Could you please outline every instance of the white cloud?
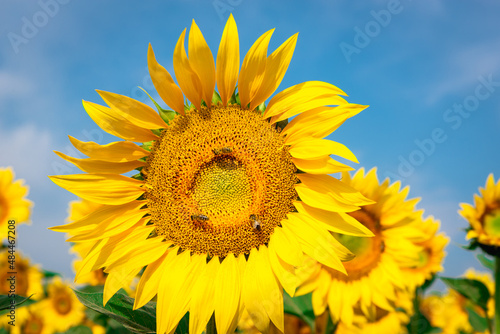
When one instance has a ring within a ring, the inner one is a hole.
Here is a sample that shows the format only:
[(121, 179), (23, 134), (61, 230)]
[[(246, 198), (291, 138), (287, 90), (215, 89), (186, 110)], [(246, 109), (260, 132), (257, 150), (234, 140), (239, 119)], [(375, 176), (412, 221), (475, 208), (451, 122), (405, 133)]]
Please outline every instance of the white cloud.
[(14, 98), (26, 96), (32, 93), (34, 88), (32, 81), (22, 76), (7, 72), (8, 71), (0, 71), (0, 103), (5, 99), (10, 98)]

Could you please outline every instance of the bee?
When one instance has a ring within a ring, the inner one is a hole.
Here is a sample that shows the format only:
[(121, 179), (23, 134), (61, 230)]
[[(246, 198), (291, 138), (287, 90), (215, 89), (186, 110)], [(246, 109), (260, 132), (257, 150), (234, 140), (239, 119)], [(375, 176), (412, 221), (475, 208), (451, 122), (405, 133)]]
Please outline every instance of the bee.
[(196, 215), (191, 215), (191, 220), (195, 222), (205, 222), (209, 220), (209, 219), (206, 215), (200, 214), (194, 214)]
[(248, 218), (250, 219), (252, 228), (257, 231), (261, 231), (262, 227), (262, 223), (261, 222), (257, 217), (257, 216), (253, 214)]
[(223, 147), (219, 149), (214, 149), (212, 150), (215, 155), (220, 155), (229, 154), (233, 152), (232, 147)]

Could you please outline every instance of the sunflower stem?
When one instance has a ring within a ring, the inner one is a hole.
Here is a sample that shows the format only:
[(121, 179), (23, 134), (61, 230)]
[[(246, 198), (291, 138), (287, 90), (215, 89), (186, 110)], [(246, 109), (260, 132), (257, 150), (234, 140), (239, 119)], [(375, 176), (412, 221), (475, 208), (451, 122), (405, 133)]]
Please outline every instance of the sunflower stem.
[(206, 330), (206, 334), (217, 334), (217, 332), (215, 320), (215, 316), (213, 313), (207, 325)]
[(495, 311), (494, 326), (495, 330), (494, 333), (499, 334), (500, 334), (500, 258), (499, 256), (495, 256), (495, 274), (494, 272), (495, 278)]

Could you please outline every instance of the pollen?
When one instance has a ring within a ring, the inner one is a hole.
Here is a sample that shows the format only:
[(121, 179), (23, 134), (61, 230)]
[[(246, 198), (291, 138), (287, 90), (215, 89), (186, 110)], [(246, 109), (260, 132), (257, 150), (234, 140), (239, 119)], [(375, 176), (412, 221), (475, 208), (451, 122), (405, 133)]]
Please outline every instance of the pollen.
[(156, 228), (156, 234), (194, 253), (223, 257), (229, 254), (249, 254), (251, 249), (267, 243), (275, 228), (293, 208), (293, 203), (298, 197), (294, 187), (298, 180), (295, 175), (296, 169), (280, 133), (256, 111), (251, 111), (236, 105), (225, 107), (219, 106), (188, 111), (185, 116), (178, 115), (162, 133), (159, 140), (154, 143), (145, 168), (146, 195), (152, 221)]

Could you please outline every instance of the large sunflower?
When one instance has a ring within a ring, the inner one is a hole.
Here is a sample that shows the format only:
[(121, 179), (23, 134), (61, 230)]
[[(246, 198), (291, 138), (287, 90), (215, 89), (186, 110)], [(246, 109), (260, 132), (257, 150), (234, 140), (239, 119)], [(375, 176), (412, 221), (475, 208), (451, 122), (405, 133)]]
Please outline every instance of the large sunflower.
[[(11, 167), (4, 168), (2, 167), (0, 171), (0, 242), (4, 242), (7, 238), (8, 232), (6, 231), (12, 230), (19, 224), (29, 222), (30, 210), (33, 203), (25, 198), (28, 192), (28, 186), (23, 184), (24, 180), (18, 180), (14, 181), (14, 173)], [(18, 236), (11, 233), (11, 240), (14, 240)], [(9, 225), (9, 220), (12, 223)]]
[(485, 187), (479, 189), (481, 195), (474, 194), (474, 206), (466, 203), (461, 203), (462, 210), (458, 212), (470, 223), (470, 228), (467, 234), (467, 239), (476, 239), (481, 244), (488, 246), (500, 247), (500, 178), (495, 185), (494, 174), (490, 174), (487, 179)]
[[(339, 88), (324, 82), (310, 81), (291, 87), (272, 97), (264, 113), (263, 104), (274, 92), (283, 78), (295, 47), (297, 35), (291, 37), (268, 57), (267, 50), (273, 30), (264, 33), (249, 50), (240, 68), (239, 42), (236, 24), (231, 15), (224, 29), (216, 62), (194, 20), (190, 29), (187, 56), (184, 43), (186, 30), (181, 33), (172, 58), (178, 86), (165, 68), (158, 64), (151, 46), (148, 52), (148, 62), (151, 78), (160, 96), (173, 111), (159, 110), (162, 117), (148, 106), (125, 96), (98, 91), (109, 107), (84, 101), (84, 107), (93, 120), (106, 131), (125, 140), (104, 145), (70, 139), (89, 159), (77, 159), (57, 153), (89, 174), (57, 176), (50, 177), (57, 184), (82, 198), (105, 205), (80, 220), (52, 229), (76, 235), (69, 240), (76, 242), (93, 241), (94, 246), (86, 256), (77, 277), (103, 266), (108, 274), (104, 294), (104, 302), (146, 266), (138, 287), (134, 308), (140, 308), (157, 294), (157, 333), (171, 332), (186, 312), (190, 312), (190, 333), (201, 333), (213, 314), (219, 334), (229, 332), (235, 328), (242, 310), (246, 308), (259, 331), (267, 331), (270, 321), (283, 332), (283, 289), (293, 296), (296, 286), (295, 267), (301, 265), (304, 252), (334, 271), (346, 272), (341, 261), (352, 259), (352, 253), (338, 242), (327, 230), (365, 236), (371, 232), (345, 214), (372, 202), (348, 185), (328, 174), (353, 169), (329, 157), (334, 154), (356, 162), (355, 156), (342, 144), (323, 139), (349, 118), (367, 107), (348, 103), (338, 95), (346, 95)], [(140, 174), (130, 177), (118, 175), (139, 168)], [(184, 96), (193, 104), (188, 107), (184, 106)], [(285, 120), (294, 116), (293, 120), (285, 126)], [(140, 147), (132, 142), (148, 142)], [(214, 92), (216, 81), (220, 95)], [(238, 80), (238, 95), (234, 91)]]
[[(352, 178), (346, 171), (342, 175), (342, 180), (377, 203), (365, 206), (361, 209), (350, 213), (351, 218), (355, 218), (374, 234), (373, 238), (337, 234), (333, 235), (357, 256), (344, 264), (348, 275), (332, 270), (323, 264), (312, 261), (301, 270), (308, 272), (308, 278), (303, 280), (297, 294), (312, 293), (312, 301), (315, 315), (323, 314), (327, 306), (334, 322), (342, 321), (349, 328), (353, 322), (356, 308), (370, 321), (375, 321), (377, 314), (394, 310), (396, 306), (397, 292), (405, 289), (405, 281), (402, 275), (402, 266), (412, 266), (418, 264), (418, 255), (422, 248), (417, 242), (425, 239), (425, 234), (414, 225), (421, 222), (422, 212), (415, 209), (418, 199), (406, 200), (409, 188), (400, 189), (400, 182), (389, 185), (389, 180), (379, 183), (374, 168), (365, 175), (364, 169), (360, 169)], [(303, 210), (299, 207), (299, 213)]]

